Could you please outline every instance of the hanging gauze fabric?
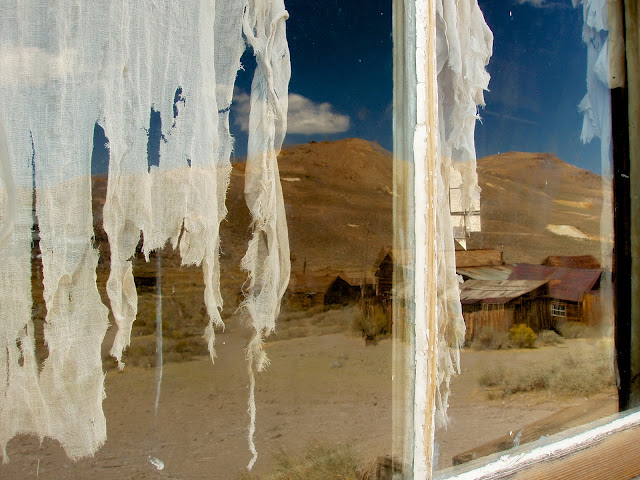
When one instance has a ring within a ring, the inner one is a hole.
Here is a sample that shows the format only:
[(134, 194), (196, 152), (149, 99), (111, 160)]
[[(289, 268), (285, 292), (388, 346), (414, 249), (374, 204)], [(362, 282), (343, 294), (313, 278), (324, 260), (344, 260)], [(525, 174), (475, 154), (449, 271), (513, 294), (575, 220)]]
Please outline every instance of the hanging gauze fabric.
[(471, 212), (473, 204), (480, 194), (476, 170), (476, 157), (474, 135), (479, 106), (484, 106), (484, 90), (488, 89), (490, 77), (486, 69), (492, 54), (493, 44), (493, 35), (485, 20), (476, 0), (437, 0), (436, 11), (439, 153), (437, 183), (437, 246), (438, 278), (437, 283), (438, 315), (438, 364), (436, 398), (436, 425), (446, 426), (448, 422), (447, 411), (451, 376), (460, 371), (459, 356), (460, 348), (464, 342), (465, 328), (460, 301), (459, 282), (455, 266), (455, 251), (450, 212), (449, 195), (451, 168), (457, 170), (462, 178), (461, 205), (465, 212)]
[[(242, 264), (250, 276), (244, 304), (257, 333), (248, 350), (251, 385), (250, 401), (253, 406), (253, 373), (266, 365), (261, 340), (273, 330), (290, 270), (285, 214), (276, 161), (285, 134), (290, 65), (285, 28), (287, 13), (282, 0), (214, 0), (115, 2), (72, 0), (28, 0), (5, 7), (0, 19), (0, 89), (3, 94), (0, 116), (6, 127), (6, 152), (15, 186), (3, 171), (0, 186), (0, 222), (14, 224), (0, 248), (0, 444), (3, 450), (14, 434), (25, 433), (56, 438), (72, 459), (92, 455), (107, 438), (103, 411), (104, 383), (100, 351), (109, 320), (95, 283), (98, 253), (92, 245), (91, 164), (93, 130), (96, 122), (104, 128), (110, 153), (107, 195), (103, 217), (112, 255), (107, 291), (118, 329), (111, 352), (123, 369), (122, 353), (127, 347), (138, 307), (131, 260), (142, 235), (144, 257), (168, 244), (180, 249), (183, 264), (202, 265), (209, 322), (203, 334), (214, 359), (214, 326), (222, 326), (219, 251), (219, 225), (226, 215), (225, 198), (230, 176), (233, 141), (229, 129), (229, 114), (236, 76), (246, 41), (253, 47), (258, 66), (253, 80), (245, 195), (253, 218), (254, 235)], [(40, 372), (35, 356), (31, 291), (32, 232), (35, 217), (39, 232), (47, 313), (44, 335), (49, 354)], [(150, 112), (160, 114), (163, 141), (158, 165), (149, 165), (147, 147)], [(255, 407), (251, 409), (252, 434)]]

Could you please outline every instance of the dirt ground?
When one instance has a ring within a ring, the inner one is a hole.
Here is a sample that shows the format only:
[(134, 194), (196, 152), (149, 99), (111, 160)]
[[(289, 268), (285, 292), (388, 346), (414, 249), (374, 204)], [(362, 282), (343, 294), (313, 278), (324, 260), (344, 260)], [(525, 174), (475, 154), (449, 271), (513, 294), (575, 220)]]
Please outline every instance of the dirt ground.
[[(154, 413), (157, 370), (153, 367), (128, 365), (122, 373), (110, 368), (107, 373), (104, 407), (108, 428), (108, 441), (95, 457), (74, 463), (68, 460), (56, 442), (46, 439), (41, 446), (35, 437), (19, 436), (8, 445), (10, 463), (0, 466), (0, 479), (237, 479), (250, 459), (247, 443), (247, 418), (248, 382), (244, 349), (251, 333), (232, 318), (225, 332), (217, 336), (218, 357), (214, 366), (205, 355), (190, 361), (164, 364), (157, 418)], [(266, 346), (272, 364), (257, 380), (257, 420), (256, 441), (259, 457), (254, 470), (257, 474), (267, 472), (273, 465), (273, 455), (282, 449), (292, 453), (303, 452), (307, 446), (318, 443), (326, 445), (350, 444), (364, 467), (392, 450), (392, 341), (385, 338), (373, 347), (351, 332), (270, 341)], [(582, 399), (556, 399), (544, 394), (514, 397), (509, 400), (489, 400), (477, 381), (478, 372), (486, 364), (497, 361), (528, 362), (534, 358), (549, 359), (579, 345), (581, 340), (574, 340), (559, 346), (526, 351), (465, 351), (462, 356), (463, 374), (454, 381), (450, 405), (451, 425), (438, 433), (439, 467), (450, 466), (452, 456), (537, 420)], [(153, 457), (163, 462), (165, 467), (160, 471), (151, 464)]]

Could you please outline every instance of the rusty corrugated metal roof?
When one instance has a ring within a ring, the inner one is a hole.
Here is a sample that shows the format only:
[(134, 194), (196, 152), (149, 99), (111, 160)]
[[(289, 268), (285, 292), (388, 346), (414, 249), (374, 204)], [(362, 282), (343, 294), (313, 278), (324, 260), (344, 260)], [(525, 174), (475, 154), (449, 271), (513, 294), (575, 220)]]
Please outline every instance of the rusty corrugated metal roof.
[(526, 294), (546, 284), (547, 280), (468, 280), (461, 285), (460, 292), (461, 304), (474, 304), (478, 303), (493, 304), (502, 304)]
[(513, 266), (511, 265), (495, 265), (493, 266), (461, 267), (457, 268), (456, 271), (459, 275), (462, 275), (474, 280), (507, 280), (512, 272)]
[(550, 283), (549, 294), (552, 298), (574, 302), (578, 302), (582, 301), (584, 293), (593, 289), (602, 274), (602, 269), (591, 269), (556, 267), (543, 265), (521, 264), (516, 264), (509, 278), (511, 280), (545, 280)]

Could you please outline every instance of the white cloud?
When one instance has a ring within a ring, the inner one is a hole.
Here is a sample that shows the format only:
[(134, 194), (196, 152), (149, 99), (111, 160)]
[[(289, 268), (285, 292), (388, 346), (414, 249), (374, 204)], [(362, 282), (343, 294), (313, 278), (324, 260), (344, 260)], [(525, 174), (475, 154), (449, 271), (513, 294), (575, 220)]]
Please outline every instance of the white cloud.
[[(288, 123), (287, 133), (307, 135), (340, 133), (347, 131), (350, 127), (350, 116), (335, 113), (330, 103), (315, 103), (311, 100), (301, 95), (291, 93), (288, 98), (289, 103), (287, 125)], [(232, 108), (235, 114), (235, 124), (240, 126), (242, 131), (248, 131), (250, 107), (250, 97), (247, 93), (237, 90), (234, 94)]]
[(234, 91), (231, 109), (235, 116), (234, 124), (239, 125), (242, 131), (247, 132), (248, 130), (250, 107), (250, 96), (241, 90), (235, 89)]
[(331, 106), (328, 102), (317, 104), (302, 95), (294, 94), (289, 94), (289, 101), (288, 126), (288, 133), (309, 135), (314, 134), (328, 134), (346, 132), (350, 126), (350, 116), (334, 113)]

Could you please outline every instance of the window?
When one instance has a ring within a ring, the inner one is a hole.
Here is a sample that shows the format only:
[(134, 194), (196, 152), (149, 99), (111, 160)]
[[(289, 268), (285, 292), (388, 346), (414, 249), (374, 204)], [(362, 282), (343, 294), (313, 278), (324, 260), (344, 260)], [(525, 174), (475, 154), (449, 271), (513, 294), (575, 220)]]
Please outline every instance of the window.
[(552, 315), (564, 318), (566, 317), (566, 306), (561, 304), (554, 303), (551, 307), (552, 307)]
[[(451, 268), (457, 252), (442, 249), (444, 232), (436, 220), (445, 218), (455, 223), (448, 235), (471, 252), (477, 220), (476, 207), (468, 214), (456, 208), (452, 219), (439, 200), (461, 196), (461, 187), (446, 192), (438, 132), (433, 126), (439, 122), (436, 41), (438, 31), (435, 1), (394, 1), (392, 14), (387, 1), (368, 6), (375, 15), (364, 15), (356, 3), (336, 5), (338, 14), (325, 5), (291, 1), (286, 3), (293, 20), (288, 23), (290, 45), (300, 44), (296, 60), (309, 69), (293, 79), (288, 97), (290, 134), (279, 160), (285, 210), (290, 224), (292, 281), (285, 292), (278, 329), (264, 347), (273, 364), (256, 378), (257, 429), (254, 438), (260, 456), (255, 473), (260, 476), (279, 460), (285, 465), (293, 459), (277, 454), (280, 448), (300, 458), (310, 444), (310, 459), (358, 461), (358, 475), (368, 461), (371, 473), (387, 471), (406, 478), (429, 478), (443, 451), (435, 430), (448, 400), (448, 373), (455, 369), (459, 323), (440, 323), (439, 312), (448, 311), (452, 318), (469, 313), (447, 294), (457, 277), (433, 274)], [(109, 428), (108, 440), (95, 457), (70, 464), (56, 441), (21, 435), (9, 441), (10, 464), (0, 466), (0, 477), (15, 478), (36, 475), (114, 478), (165, 475), (189, 478), (236, 478), (251, 456), (246, 445), (249, 376), (245, 356), (251, 333), (231, 308), (223, 313), (226, 329), (216, 329), (218, 359), (212, 367), (202, 333), (209, 320), (204, 298), (206, 281), (195, 267), (180, 268), (180, 255), (168, 246), (145, 249), (138, 237), (132, 239), (131, 276), (139, 297), (132, 341), (123, 358), (128, 365), (121, 374), (108, 354), (116, 332), (109, 331), (98, 364), (106, 370), (106, 398), (103, 404)], [(231, 166), (227, 206), (232, 216), (221, 228), (224, 305), (238, 305), (245, 276), (237, 267), (249, 238), (250, 213), (244, 205), (242, 181), (249, 167), (240, 160)], [(488, 317), (520, 319), (527, 327), (533, 326), (532, 310), (566, 316), (571, 304), (547, 303), (552, 285), (546, 278), (519, 280), (519, 291), (498, 281), (483, 290), (493, 295), (462, 299)], [(47, 244), (65, 238), (63, 233), (40, 243), (39, 228), (46, 233), (46, 215), (24, 210), (20, 222), (37, 227), (24, 253), (27, 284), (4, 280), (16, 291), (32, 288), (35, 358), (39, 366), (48, 355), (45, 299), (49, 293), (40, 280), (47, 277)], [(146, 163), (139, 178), (159, 172), (162, 156), (171, 143), (172, 125), (190, 108), (190, 92), (172, 87), (164, 109), (155, 104), (144, 113)], [(515, 470), (534, 466), (550, 456), (561, 459), (572, 449), (590, 448), (606, 436), (632, 431), (640, 422), (633, 414), (582, 432), (570, 432), (564, 444), (540, 442), (523, 453)], [(96, 281), (103, 305), (108, 305), (109, 255), (115, 255), (100, 224), (109, 179), (95, 174), (91, 181), (95, 227), (89, 237), (101, 251), (94, 267), (82, 271), (89, 283)], [(232, 109), (219, 108), (218, 115), (229, 115), (238, 146), (247, 139), (252, 52), (244, 56)], [(477, 478), (511, 470), (510, 460), (493, 459), (441, 474), (450, 478)], [(503, 275), (510, 255), (508, 248), (480, 253), (490, 260), (483, 274)], [(106, 159), (104, 130), (91, 122), (82, 131), (95, 142), (94, 167)], [(630, 383), (636, 340), (626, 347), (618, 344), (622, 383)], [(620, 319), (626, 308), (618, 305), (618, 343), (633, 330), (638, 305), (629, 303), (627, 324)], [(42, 151), (37, 134), (25, 134), (24, 167)], [(616, 259), (618, 285), (629, 279), (636, 263)], [(620, 176), (637, 177), (637, 139), (632, 136), (631, 169)], [(637, 88), (630, 88), (631, 124), (637, 126)], [(582, 302), (600, 302), (598, 293), (585, 288)], [(337, 97), (320, 80), (329, 78), (343, 90)], [(378, 79), (381, 87), (359, 98), (372, 78)], [(553, 235), (574, 231), (549, 220)], [(10, 350), (20, 353), (33, 346), (11, 341)], [(36, 184), (48, 186), (52, 177), (37, 172)], [(337, 24), (356, 38), (351, 41), (332, 29)], [(47, 201), (46, 189), (36, 187), (37, 202)], [(165, 180), (177, 191), (182, 184), (177, 176)], [(471, 259), (464, 277), (479, 274)], [(47, 56), (35, 59), (45, 65), (57, 65)], [(29, 359), (19, 353), (15, 363), (22, 367)], [(329, 39), (330, 47), (315, 47), (320, 38)], [(31, 189), (19, 199), (31, 206)], [(185, 157), (182, 166), (192, 168), (195, 158)], [(0, 204), (6, 205), (10, 196), (0, 191)], [(393, 21), (394, 55), (388, 33)], [(34, 179), (28, 175), (19, 180), (30, 187)], [(392, 102), (394, 114), (393, 142), (390, 134)], [(631, 258), (637, 258), (637, 244), (631, 243)], [(630, 66), (629, 85), (638, 83)], [(449, 336), (434, 335), (446, 325)], [(313, 35), (307, 32), (318, 24), (322, 30)], [(638, 20), (628, 13), (627, 26)], [(358, 50), (370, 42), (378, 48)], [(132, 182), (131, 192), (145, 185)], [(374, 136), (370, 125), (382, 125)], [(513, 445), (523, 437), (514, 431)], [(59, 197), (76, 198), (66, 190)], [(353, 449), (332, 448), (350, 443)], [(314, 25), (303, 19), (313, 15)], [(347, 138), (351, 133), (366, 140)], [(107, 316), (102, 308), (95, 317)]]

